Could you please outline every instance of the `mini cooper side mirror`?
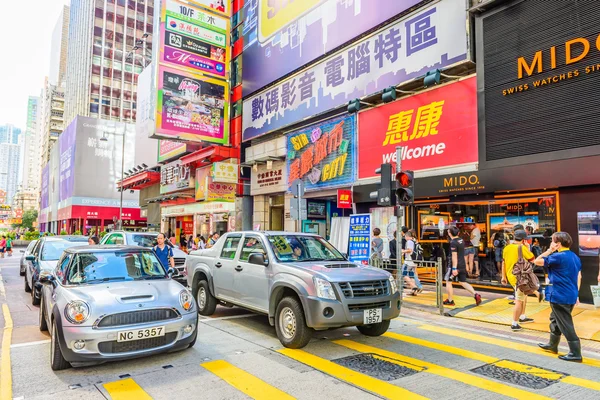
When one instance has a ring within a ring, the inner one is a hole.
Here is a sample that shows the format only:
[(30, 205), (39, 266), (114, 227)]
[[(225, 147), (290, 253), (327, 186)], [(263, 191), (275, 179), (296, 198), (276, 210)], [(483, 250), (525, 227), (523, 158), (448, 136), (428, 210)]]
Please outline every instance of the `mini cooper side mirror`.
[(26, 256), (26, 260), (29, 261), (35, 261), (35, 256), (31, 255), (27, 255), (29, 256)]
[(167, 272), (167, 273), (170, 279), (171, 278), (174, 276), (176, 276), (178, 275), (178, 271), (177, 270), (173, 268), (169, 268)]
[(52, 283), (55, 281), (55, 277), (53, 275), (49, 274), (43, 274), (45, 275), (40, 275), (39, 282), (43, 284), (46, 283)]

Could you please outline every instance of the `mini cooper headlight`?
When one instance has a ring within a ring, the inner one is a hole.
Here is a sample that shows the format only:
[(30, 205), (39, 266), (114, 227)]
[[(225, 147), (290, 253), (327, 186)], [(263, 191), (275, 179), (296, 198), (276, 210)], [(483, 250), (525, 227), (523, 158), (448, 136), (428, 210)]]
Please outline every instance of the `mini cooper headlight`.
[(80, 300), (76, 300), (68, 303), (65, 309), (65, 316), (70, 323), (76, 324), (80, 324), (86, 321), (90, 314), (89, 309), (89, 305), (85, 302)]
[(181, 290), (179, 297), (180, 303), (184, 310), (189, 311), (193, 308), (194, 304), (194, 302), (192, 294), (187, 290), (183, 290), (182, 292)]

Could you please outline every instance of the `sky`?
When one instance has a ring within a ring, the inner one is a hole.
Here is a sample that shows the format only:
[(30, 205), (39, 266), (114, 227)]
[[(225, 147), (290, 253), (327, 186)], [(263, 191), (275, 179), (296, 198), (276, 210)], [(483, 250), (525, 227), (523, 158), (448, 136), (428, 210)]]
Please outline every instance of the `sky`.
[(49, 75), (51, 36), (63, 6), (69, 4), (71, 0), (0, 0), (0, 14), (11, 17), (4, 18), (0, 26), (0, 126), (9, 123), (21, 128), (25, 129), (28, 95), (40, 96), (45, 76)]

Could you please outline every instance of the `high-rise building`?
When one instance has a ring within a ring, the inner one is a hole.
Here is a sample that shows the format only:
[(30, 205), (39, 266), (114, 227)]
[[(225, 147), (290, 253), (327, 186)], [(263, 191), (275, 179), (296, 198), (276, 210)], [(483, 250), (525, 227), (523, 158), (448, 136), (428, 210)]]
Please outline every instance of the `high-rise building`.
[(41, 105), (39, 126), (40, 130), (39, 136), (40, 160), (40, 168), (46, 165), (49, 160), (52, 145), (55, 143), (65, 127), (63, 115), (64, 115), (65, 105), (64, 89), (51, 84), (46, 76), (41, 98)]
[(52, 36), (50, 60), (50, 70), (49, 79), (51, 84), (61, 87), (65, 80), (67, 68), (68, 32), (69, 34), (69, 6), (65, 5), (56, 23)]
[(9, 124), (9, 125), (0, 126), (0, 191), (6, 192), (6, 204), (11, 204), (14, 196), (17, 191), (19, 184), (18, 180), (20, 172), (20, 157), (21, 149), (20, 140), (21, 130)]
[(40, 182), (41, 160), (40, 156), (39, 135), (40, 131), (38, 124), (41, 119), (40, 114), (41, 109), (39, 97), (29, 96), (28, 105), (26, 129), (22, 138), (22, 149), (21, 160), (22, 180), (19, 182), (23, 190), (31, 190), (35, 191), (39, 190)]
[(151, 52), (146, 43), (146, 38), (152, 33), (154, 8), (151, 0), (72, 0), (70, 10), (66, 91), (65, 104), (65, 121), (68, 125), (77, 115), (128, 122), (134, 121), (136, 116), (137, 78), (146, 64)]

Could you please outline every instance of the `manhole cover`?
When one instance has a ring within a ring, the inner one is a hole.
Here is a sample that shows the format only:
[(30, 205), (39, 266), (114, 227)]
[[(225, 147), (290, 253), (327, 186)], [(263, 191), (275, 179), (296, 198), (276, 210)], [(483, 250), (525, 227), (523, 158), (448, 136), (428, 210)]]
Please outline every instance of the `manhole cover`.
[(533, 389), (542, 389), (556, 383), (569, 374), (541, 368), (536, 366), (505, 360), (501, 360), (496, 362), (472, 369), (471, 372), (502, 381)]
[(385, 381), (390, 381), (415, 374), (424, 370), (424, 368), (416, 366), (375, 354), (365, 353), (333, 360), (331, 361), (337, 364), (378, 379)]

